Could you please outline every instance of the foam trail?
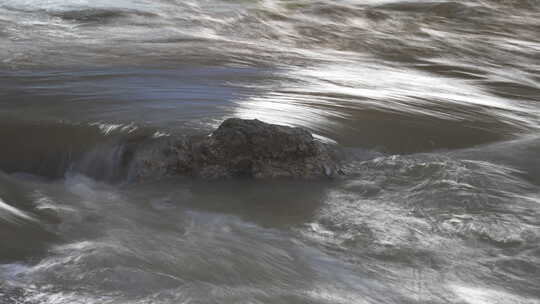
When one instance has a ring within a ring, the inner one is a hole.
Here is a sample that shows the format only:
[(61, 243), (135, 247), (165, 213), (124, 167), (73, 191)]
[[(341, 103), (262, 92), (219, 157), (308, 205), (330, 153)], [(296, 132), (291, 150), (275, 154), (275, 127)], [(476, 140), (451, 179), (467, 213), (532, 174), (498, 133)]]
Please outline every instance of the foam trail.
[(9, 220), (10, 215), (13, 216), (27, 220), (31, 221), (35, 221), (37, 220), (30, 216), (16, 208), (6, 203), (0, 198), (0, 211), (3, 211), (8, 213), (7, 217), (2, 216), (3, 218), (7, 218)]

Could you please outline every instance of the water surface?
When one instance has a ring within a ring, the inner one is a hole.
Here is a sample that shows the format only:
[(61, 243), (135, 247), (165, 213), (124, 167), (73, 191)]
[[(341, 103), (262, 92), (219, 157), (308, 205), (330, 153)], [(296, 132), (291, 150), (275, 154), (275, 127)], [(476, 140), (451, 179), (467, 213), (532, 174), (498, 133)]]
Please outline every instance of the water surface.
[[(320, 1), (116, 0), (112, 1), (0, 0), (0, 283), (0, 303), (101, 304), (190, 303), (540, 303), (540, 135), (540, 4), (537, 0), (517, 1), (418, 1), (366, 0)], [(207, 182), (177, 178), (137, 184), (130, 183), (124, 155), (132, 146), (163, 136), (207, 134), (227, 117), (256, 118), (269, 122), (307, 128), (323, 141), (342, 146), (348, 155), (347, 167), (354, 173), (340, 181), (227, 181)]]

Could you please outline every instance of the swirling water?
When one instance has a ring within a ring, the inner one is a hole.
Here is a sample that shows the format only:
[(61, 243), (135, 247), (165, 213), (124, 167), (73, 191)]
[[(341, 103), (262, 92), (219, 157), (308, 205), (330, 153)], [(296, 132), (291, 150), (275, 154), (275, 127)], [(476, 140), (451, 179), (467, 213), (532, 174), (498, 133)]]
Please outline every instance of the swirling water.
[[(0, 303), (116, 303), (540, 303), (540, 106), (540, 3), (535, 0), (424, 1), (360, 0), (324, 1), (264, 0), (130, 0), (0, 0), (0, 283)], [(305, 127), (324, 140), (345, 147), (350, 176), (340, 181), (206, 181), (170, 179), (140, 184), (129, 183), (123, 155), (135, 144), (174, 134), (206, 134), (227, 117), (257, 118), (269, 122)]]

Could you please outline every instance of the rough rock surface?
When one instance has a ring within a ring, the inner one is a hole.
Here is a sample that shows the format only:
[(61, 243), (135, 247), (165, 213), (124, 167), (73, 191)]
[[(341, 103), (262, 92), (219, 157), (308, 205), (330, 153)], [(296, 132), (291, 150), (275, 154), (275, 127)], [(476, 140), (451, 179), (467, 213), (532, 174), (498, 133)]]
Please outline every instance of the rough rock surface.
[(131, 154), (133, 154), (128, 174), (129, 180), (139, 181), (157, 179), (168, 176), (181, 175), (191, 175), (193, 161), (192, 144), (191, 139), (184, 137), (175, 138), (169, 137), (162, 137), (142, 144), (132, 148)]
[(133, 158), (132, 165), (132, 176), (137, 180), (145, 180), (174, 175), (189, 176), (205, 179), (224, 179), (238, 177), (246, 177), (260, 179), (282, 178), (311, 179), (336, 176), (340, 174), (339, 166), (334, 155), (327, 146), (315, 140), (311, 134), (304, 129), (268, 124), (258, 120), (247, 120), (232, 118), (223, 122), (218, 129), (209, 136), (201, 140), (190, 138), (162, 138), (138, 148)]

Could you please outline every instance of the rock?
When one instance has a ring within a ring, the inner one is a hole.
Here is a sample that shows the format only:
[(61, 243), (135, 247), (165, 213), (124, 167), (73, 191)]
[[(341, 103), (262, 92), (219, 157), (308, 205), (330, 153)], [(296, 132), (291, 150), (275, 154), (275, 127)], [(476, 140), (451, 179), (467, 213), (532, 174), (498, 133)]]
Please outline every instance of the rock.
[(162, 177), (178, 175), (179, 174), (186, 175), (190, 174), (191, 167), (193, 162), (192, 158), (193, 154), (191, 150), (191, 140), (185, 137), (175, 138), (167, 137), (163, 137), (147, 142), (145, 142), (136, 147), (132, 147), (128, 154), (133, 154), (128, 175), (129, 179), (137, 181), (145, 180), (158, 179)]
[(247, 120), (232, 118), (225, 121), (209, 136), (201, 140), (190, 138), (166, 138), (160, 139), (139, 148), (134, 157), (132, 169), (135, 179), (142, 180), (171, 175), (191, 176), (203, 179), (225, 179), (239, 177), (262, 179), (282, 178), (305, 179), (312, 179), (338, 176), (340, 171), (336, 158), (329, 147), (320, 142), (316, 141), (310, 133), (304, 129), (268, 124), (258, 120)]
[(201, 177), (207, 179), (238, 177), (251, 177), (260, 179), (285, 177), (292, 178), (314, 178), (326, 176), (331, 176), (337, 171), (337, 167), (325, 146), (315, 140), (309, 132), (304, 129), (268, 124), (258, 120), (245, 120), (233, 118), (227, 120), (209, 137), (197, 145), (195, 157), (198, 168), (194, 171)]

